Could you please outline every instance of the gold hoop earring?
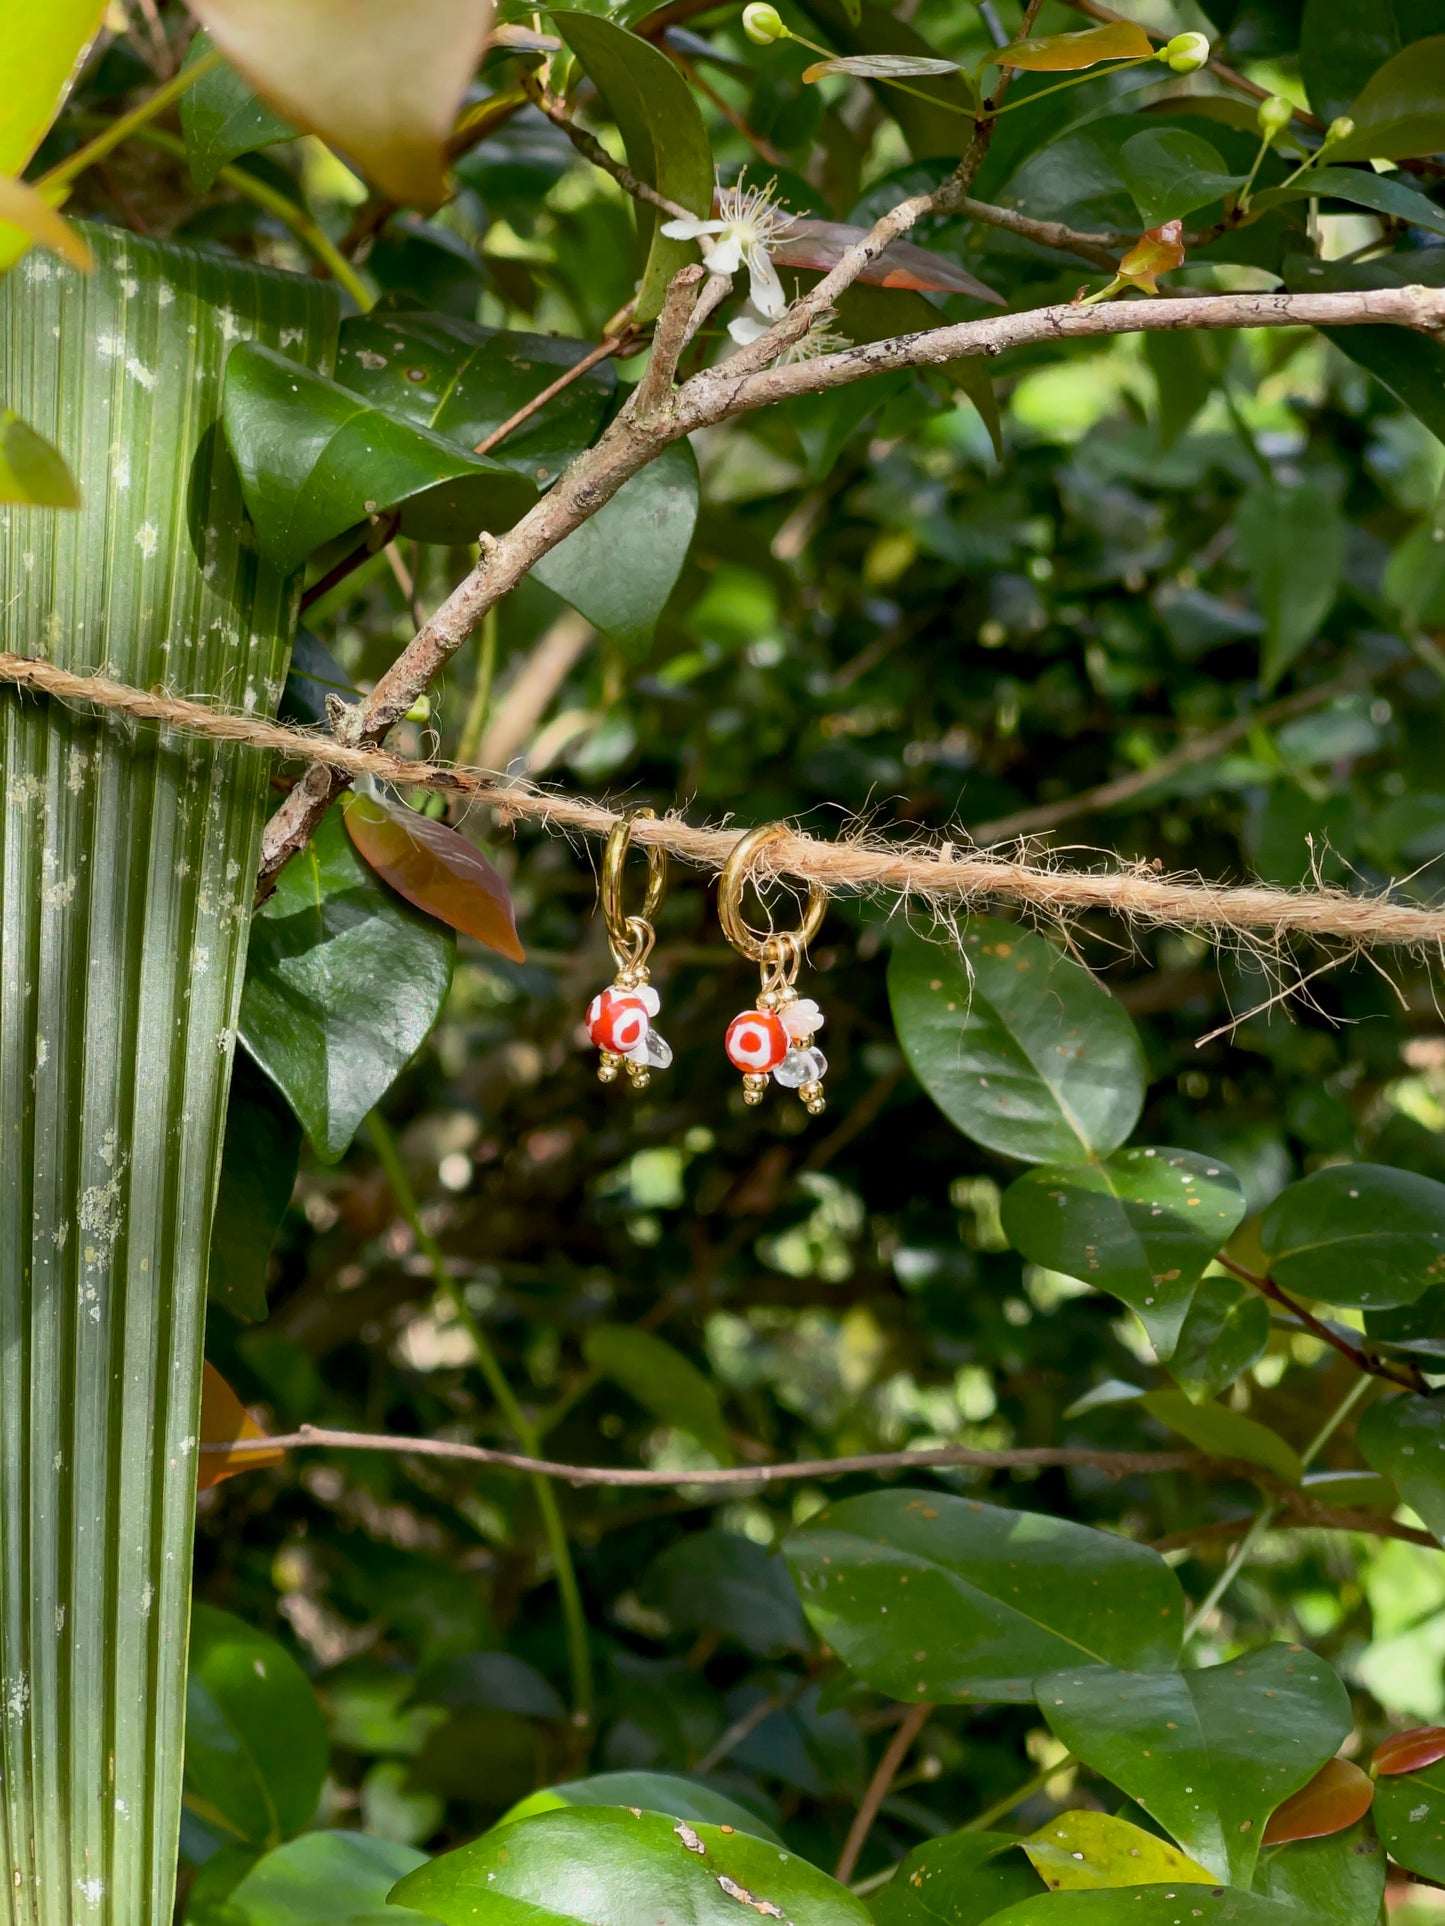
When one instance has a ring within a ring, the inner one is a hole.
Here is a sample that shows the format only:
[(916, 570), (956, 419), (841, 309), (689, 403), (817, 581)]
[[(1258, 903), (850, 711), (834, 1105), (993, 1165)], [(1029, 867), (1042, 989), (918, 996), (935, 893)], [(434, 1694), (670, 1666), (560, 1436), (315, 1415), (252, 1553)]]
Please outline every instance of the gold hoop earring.
[(827, 907), (827, 893), (811, 882), (803, 918), (797, 930), (756, 932), (742, 914), (742, 894), (758, 853), (791, 833), (785, 824), (762, 825), (745, 835), (730, 853), (719, 883), (719, 916), (725, 934), (734, 948), (760, 965), (761, 983), (756, 1005), (733, 1018), (724, 1042), (729, 1060), (743, 1073), (743, 1101), (752, 1106), (762, 1101), (770, 1076), (783, 1087), (794, 1089), (810, 1114), (818, 1115), (826, 1108), (822, 1082), (827, 1060), (812, 1040), (825, 1019), (814, 1000), (799, 997), (794, 983), (805, 948), (820, 926)]
[(598, 1076), (603, 1083), (613, 1083), (623, 1069), (633, 1090), (646, 1089), (652, 1068), (666, 1068), (672, 1061), (672, 1049), (652, 1026), (661, 1001), (650, 983), (647, 962), (656, 940), (652, 922), (664, 893), (667, 865), (665, 852), (655, 844), (647, 848), (648, 880), (641, 914), (626, 915), (623, 900), (623, 873), (635, 819), (656, 819), (652, 808), (630, 810), (610, 831), (604, 851), (600, 890), (603, 917), (617, 972), (612, 986), (599, 993), (590, 1003), (585, 1020), (588, 1035), (600, 1052)]

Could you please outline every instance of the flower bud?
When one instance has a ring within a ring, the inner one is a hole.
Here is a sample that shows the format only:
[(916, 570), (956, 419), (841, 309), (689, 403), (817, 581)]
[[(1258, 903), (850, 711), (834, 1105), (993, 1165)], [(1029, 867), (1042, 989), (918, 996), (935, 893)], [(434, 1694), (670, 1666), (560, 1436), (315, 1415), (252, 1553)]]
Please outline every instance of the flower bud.
[(1355, 133), (1355, 122), (1348, 116), (1340, 116), (1330, 122), (1325, 134), (1324, 145), (1329, 146), (1349, 139)]
[(1196, 71), (1207, 63), (1211, 49), (1208, 37), (1198, 31), (1176, 35), (1158, 50), (1156, 57), (1164, 62), (1176, 73), (1185, 74)]
[(742, 22), (745, 33), (756, 44), (767, 45), (787, 37), (787, 30), (777, 8), (763, 0), (753, 0), (743, 9)]
[(1285, 98), (1278, 95), (1271, 95), (1261, 102), (1257, 114), (1257, 123), (1261, 133), (1271, 145), (1289, 126), (1293, 116), (1292, 104)]

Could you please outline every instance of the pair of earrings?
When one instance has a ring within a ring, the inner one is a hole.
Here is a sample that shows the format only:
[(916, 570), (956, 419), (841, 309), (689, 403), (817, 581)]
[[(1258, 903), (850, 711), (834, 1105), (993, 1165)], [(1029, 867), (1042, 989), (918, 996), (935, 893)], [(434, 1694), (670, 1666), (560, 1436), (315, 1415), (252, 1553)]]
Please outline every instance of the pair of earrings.
[[(806, 946), (822, 923), (827, 895), (811, 882), (803, 920), (796, 931), (754, 931), (742, 914), (743, 893), (758, 853), (788, 834), (785, 824), (763, 825), (743, 835), (726, 862), (719, 884), (719, 917), (730, 944), (760, 966), (760, 990), (753, 1007), (739, 1013), (728, 1026), (724, 1046), (730, 1060), (743, 1074), (743, 1100), (751, 1106), (761, 1102), (770, 1080), (795, 1090), (811, 1115), (823, 1112), (826, 1059), (813, 1040), (825, 1020), (815, 1001), (799, 995), (795, 982)], [(672, 1050), (653, 1025), (661, 1001), (650, 983), (647, 963), (655, 938), (652, 923), (665, 888), (666, 853), (654, 844), (647, 849), (648, 883), (641, 914), (625, 915), (622, 897), (623, 869), (636, 818), (656, 819), (654, 810), (643, 808), (631, 812), (610, 831), (602, 864), (601, 897), (604, 920), (617, 972), (612, 985), (593, 999), (586, 1016), (587, 1033), (600, 1052), (599, 1079), (610, 1084), (624, 1071), (633, 1089), (646, 1088), (652, 1068), (665, 1068), (672, 1061)]]

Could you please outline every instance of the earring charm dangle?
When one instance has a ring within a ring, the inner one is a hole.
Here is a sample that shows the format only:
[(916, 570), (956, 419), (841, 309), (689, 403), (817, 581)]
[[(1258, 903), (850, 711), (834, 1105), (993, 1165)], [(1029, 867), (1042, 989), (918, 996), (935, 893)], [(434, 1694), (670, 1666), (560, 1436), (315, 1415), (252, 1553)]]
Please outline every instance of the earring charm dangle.
[(613, 1083), (623, 1071), (634, 1091), (647, 1088), (652, 1068), (666, 1068), (672, 1061), (672, 1049), (651, 1023), (661, 1008), (657, 991), (650, 984), (647, 963), (656, 938), (652, 923), (664, 892), (667, 856), (659, 846), (647, 848), (648, 880), (641, 914), (626, 915), (623, 904), (623, 871), (635, 819), (656, 817), (651, 807), (629, 811), (610, 831), (604, 852), (600, 888), (603, 916), (616, 969), (613, 984), (593, 998), (584, 1020), (590, 1040), (599, 1048), (598, 1078), (604, 1083)]
[(742, 915), (743, 891), (758, 853), (789, 834), (786, 824), (761, 825), (743, 837), (728, 857), (719, 885), (719, 915), (725, 935), (736, 950), (760, 964), (761, 984), (755, 1006), (738, 1014), (729, 1024), (724, 1045), (729, 1059), (743, 1074), (743, 1100), (751, 1106), (761, 1102), (770, 1078), (783, 1087), (796, 1090), (807, 1111), (817, 1116), (825, 1109), (823, 1082), (827, 1061), (813, 1040), (825, 1020), (815, 1000), (799, 996), (795, 981), (806, 946), (821, 924), (828, 897), (816, 883), (810, 883), (803, 919), (796, 931), (754, 931)]

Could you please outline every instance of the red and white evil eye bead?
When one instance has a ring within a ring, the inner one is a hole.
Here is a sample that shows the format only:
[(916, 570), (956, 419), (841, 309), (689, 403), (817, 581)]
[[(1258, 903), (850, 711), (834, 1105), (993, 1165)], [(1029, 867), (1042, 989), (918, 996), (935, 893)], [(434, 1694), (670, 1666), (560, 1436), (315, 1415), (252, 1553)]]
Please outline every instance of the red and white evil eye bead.
[(599, 993), (590, 1003), (586, 1017), (586, 1027), (591, 1041), (600, 1048), (621, 1056), (627, 1056), (645, 1040), (649, 1026), (649, 1011), (643, 997), (633, 992), (608, 988)]
[(729, 1025), (725, 1040), (726, 1053), (734, 1066), (745, 1073), (764, 1074), (775, 1069), (789, 1051), (790, 1037), (782, 1019), (775, 1012), (752, 1009), (737, 1015)]

